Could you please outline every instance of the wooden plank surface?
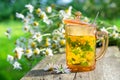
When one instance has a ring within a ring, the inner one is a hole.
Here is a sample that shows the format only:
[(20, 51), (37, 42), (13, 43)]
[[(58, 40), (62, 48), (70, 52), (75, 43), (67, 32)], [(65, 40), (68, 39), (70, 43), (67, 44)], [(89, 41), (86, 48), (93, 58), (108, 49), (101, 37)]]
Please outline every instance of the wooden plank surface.
[[(66, 74), (52, 74), (49, 72), (47, 72), (43, 71), (43, 69), (48, 63), (61, 64), (65, 64), (65, 54), (58, 54), (53, 56), (55, 57), (47, 57), (40, 62), (29, 72), (20, 80), (120, 80), (120, 52), (118, 48), (113, 46), (114, 47), (109, 47), (107, 50), (106, 54), (105, 54), (104, 58), (100, 59), (102, 60), (97, 61), (96, 65), (96, 69), (92, 71), (86, 72), (81, 72)], [(98, 48), (97, 52), (99, 50)]]

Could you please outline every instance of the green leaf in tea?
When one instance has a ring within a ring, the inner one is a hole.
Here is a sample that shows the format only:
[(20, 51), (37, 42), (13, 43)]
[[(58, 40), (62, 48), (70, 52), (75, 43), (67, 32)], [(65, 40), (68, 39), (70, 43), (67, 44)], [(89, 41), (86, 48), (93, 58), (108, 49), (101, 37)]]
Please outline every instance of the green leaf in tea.
[(88, 66), (88, 62), (81, 62), (81, 66)]
[(76, 54), (74, 55), (80, 54), (81, 50), (80, 47), (79, 47), (72, 49), (72, 53)]
[(90, 47), (88, 40), (87, 42), (86, 40), (86, 44), (82, 46), (81, 47), (82, 50), (85, 51), (92, 51), (91, 45)]

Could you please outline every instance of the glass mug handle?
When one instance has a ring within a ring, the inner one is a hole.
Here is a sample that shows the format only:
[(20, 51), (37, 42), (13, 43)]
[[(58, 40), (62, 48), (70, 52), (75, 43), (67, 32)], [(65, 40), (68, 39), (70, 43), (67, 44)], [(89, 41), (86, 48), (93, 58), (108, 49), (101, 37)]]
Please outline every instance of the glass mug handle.
[(102, 46), (96, 57), (96, 60), (98, 60), (102, 58), (104, 56), (108, 46), (108, 33), (101, 31), (97, 31), (96, 34), (97, 39), (101, 39), (102, 41)]

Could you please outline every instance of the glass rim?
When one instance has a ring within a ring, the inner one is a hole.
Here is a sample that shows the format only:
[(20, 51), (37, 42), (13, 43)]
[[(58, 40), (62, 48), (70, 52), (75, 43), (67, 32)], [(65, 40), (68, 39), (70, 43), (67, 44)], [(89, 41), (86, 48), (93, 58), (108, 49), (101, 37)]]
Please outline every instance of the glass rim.
[(97, 28), (95, 26), (91, 24), (87, 25), (74, 25), (68, 24), (64, 26), (67, 27), (73, 27), (77, 28), (75, 27), (84, 28), (95, 28), (93, 29)]

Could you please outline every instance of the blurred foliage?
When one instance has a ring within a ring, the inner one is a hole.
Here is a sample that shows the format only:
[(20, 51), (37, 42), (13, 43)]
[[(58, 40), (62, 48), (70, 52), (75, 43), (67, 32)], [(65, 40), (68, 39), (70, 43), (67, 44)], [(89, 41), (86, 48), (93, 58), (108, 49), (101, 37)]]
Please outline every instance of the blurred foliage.
[(8, 19), (15, 18), (15, 13), (19, 11), (20, 11), (20, 12), (24, 10), (25, 7), (23, 6), (28, 3), (32, 3), (34, 6), (37, 2), (37, 0), (23, 0), (25, 1), (21, 0), (0, 0), (0, 11), (1, 9), (0, 14), (0, 20)]
[(73, 2), (69, 5), (72, 5), (76, 10), (80, 10), (81, 11), (88, 16), (93, 16), (94, 17), (97, 12), (100, 12), (100, 16), (106, 18), (111, 18), (109, 19), (113, 18), (120, 17), (120, 11), (119, 13), (120, 9), (120, 2), (117, 1), (119, 0), (73, 0)]
[[(0, 16), (0, 20), (5, 19), (11, 18), (15, 18), (15, 14), (16, 12), (20, 12), (24, 9), (24, 5), (28, 3), (30, 3), (35, 6), (38, 6), (37, 4), (41, 4), (39, 6), (42, 7), (43, 7), (53, 4), (51, 5), (56, 4), (58, 5), (56, 6), (61, 6), (57, 9), (62, 8), (64, 8), (70, 6), (68, 5), (72, 5), (75, 10), (77, 10), (81, 11), (81, 12), (89, 17), (95, 17), (95, 15), (99, 10), (100, 14), (100, 17), (104, 18), (109, 19), (120, 17), (120, 2), (117, 0), (72, 0), (72, 2), (68, 4), (66, 4), (62, 3), (63, 0), (62, 1), (56, 0), (23, 0), (25, 1), (21, 0), (0, 0), (0, 11), (1, 9)], [(60, 3), (61, 1), (61, 5)]]

